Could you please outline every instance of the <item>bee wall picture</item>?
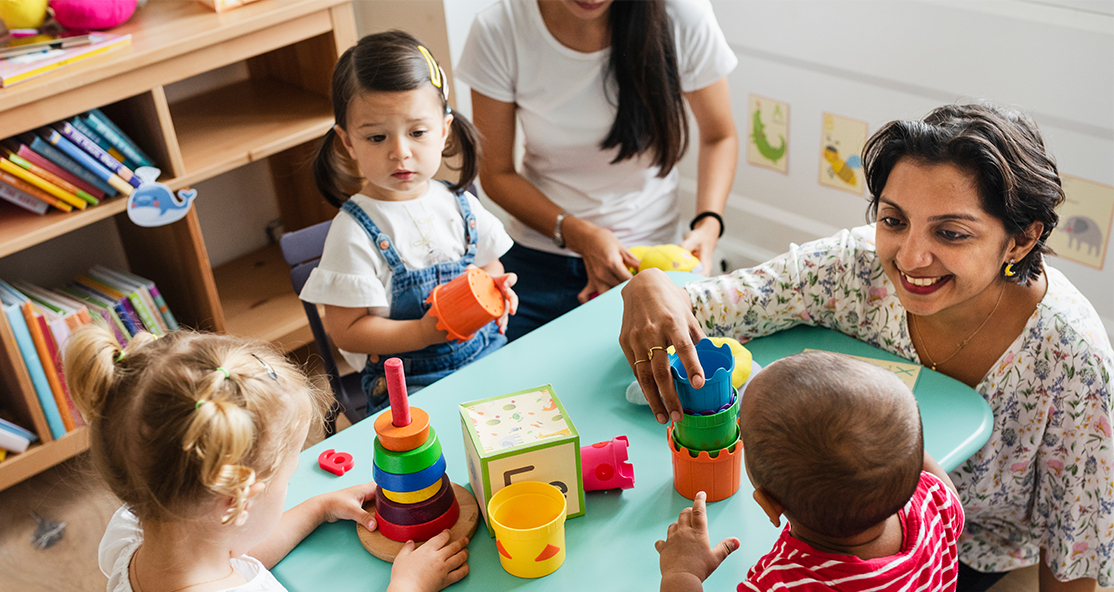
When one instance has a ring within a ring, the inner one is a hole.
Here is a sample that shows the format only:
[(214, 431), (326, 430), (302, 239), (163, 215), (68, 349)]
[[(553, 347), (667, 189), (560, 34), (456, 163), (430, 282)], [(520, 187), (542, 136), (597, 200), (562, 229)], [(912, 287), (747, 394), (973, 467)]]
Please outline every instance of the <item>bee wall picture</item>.
[(819, 165), (819, 183), (824, 186), (846, 191), (861, 196), (865, 191), (865, 178), (863, 173), (860, 155), (867, 138), (868, 126), (867, 122), (823, 112)]
[(749, 97), (749, 114), (750, 132), (747, 136), (747, 160), (749, 164), (774, 170), (788, 175), (789, 104), (752, 94)]

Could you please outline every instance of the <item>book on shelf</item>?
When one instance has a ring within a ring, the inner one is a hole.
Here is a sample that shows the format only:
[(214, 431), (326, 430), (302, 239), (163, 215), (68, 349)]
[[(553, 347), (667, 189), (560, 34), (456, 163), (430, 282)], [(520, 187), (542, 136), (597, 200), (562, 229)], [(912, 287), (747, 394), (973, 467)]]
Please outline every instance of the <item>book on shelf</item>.
[(0, 417), (0, 431), (6, 431), (25, 438), (33, 443), (38, 440), (38, 436), (31, 431), (24, 428), (9, 420)]
[(63, 152), (40, 137), (34, 135), (29, 144), (32, 150), (43, 156), (58, 166), (66, 170), (110, 196), (114, 196), (119, 192), (102, 179)]
[(133, 336), (140, 331), (149, 331), (129, 298), (124, 294), (111, 286), (88, 274), (83, 274), (75, 278), (75, 282), (96, 293), (122, 308), (126, 316), (130, 319), (132, 327), (130, 329)]
[(155, 166), (150, 158), (140, 149), (138, 145), (99, 109), (94, 108), (85, 113), (82, 120), (98, 134), (125, 156), (127, 166), (133, 170), (141, 166)]
[(76, 146), (80, 148), (97, 162), (118, 176), (134, 188), (139, 187), (141, 180), (135, 176), (133, 171), (100, 147), (100, 146), (70, 123), (63, 121), (51, 125), (54, 129)]
[(131, 34), (122, 35), (102, 32), (90, 33), (90, 43), (61, 49), (49, 49), (44, 51), (0, 59), (0, 87), (5, 87), (37, 77), (62, 67), (129, 46), (131, 42)]
[(50, 205), (43, 201), (31, 195), (4, 182), (0, 178), (0, 198), (1, 198), (26, 210), (39, 215), (45, 214)]
[(105, 198), (105, 193), (99, 189), (52, 162), (36, 152), (26, 145), (22, 143), (18, 143), (16, 154), (27, 161), (38, 166), (75, 186), (98, 200)]
[(122, 178), (97, 161), (85, 151), (66, 138), (54, 128), (45, 128), (40, 131), (40, 136), (51, 145), (59, 149), (69, 157), (92, 173), (98, 178), (126, 196), (130, 194), (134, 188)]
[(56, 185), (20, 166), (8, 159), (0, 159), (0, 170), (24, 181), (57, 199), (79, 209), (83, 209), (89, 204), (74, 194), (66, 191)]
[(28, 182), (22, 178), (11, 174), (4, 170), (0, 170), (0, 181), (26, 194), (61, 210), (67, 212), (72, 210), (73, 206), (44, 191), (40, 188)]
[(63, 289), (65, 292), (84, 296), (94, 302), (102, 303), (113, 310), (117, 319), (123, 327), (123, 331), (129, 341), (140, 329), (135, 325), (135, 320), (121, 302), (113, 299), (112, 297), (102, 293), (76, 280), (66, 285)]
[(80, 290), (76, 285), (67, 285), (54, 291), (60, 295), (70, 297), (85, 304), (89, 311), (95, 323), (98, 318), (102, 319), (103, 326), (111, 331), (115, 336), (122, 348), (129, 343), (132, 335), (110, 303), (97, 297), (86, 291)]
[(121, 152), (99, 134), (79, 116), (75, 116), (69, 120), (69, 123), (113, 158), (126, 165), (130, 162)]
[(99, 202), (96, 198), (84, 191), (79, 187), (71, 183), (67, 180), (44, 168), (21, 157), (6, 145), (0, 144), (0, 154), (4, 155), (13, 163), (40, 177), (66, 191), (74, 194), (81, 199), (93, 205), (97, 205)]
[(178, 330), (179, 325), (169, 307), (153, 281), (125, 271), (117, 270), (112, 270), (117, 274), (126, 278), (145, 287), (152, 298), (156, 307), (161, 315), (169, 332)]
[(46, 376), (51, 394), (58, 409), (66, 432), (72, 431), (75, 426), (71, 415), (57, 370), (56, 361), (60, 359), (52, 334), (45, 318), (33, 303), (27, 299), (20, 303), (20, 308), (28, 327), (29, 332)]
[(160, 336), (169, 332), (170, 330), (147, 286), (131, 279), (116, 271), (97, 265), (89, 270), (89, 274), (120, 291), (126, 295), (140, 314), (148, 330), (154, 334)]
[(61, 438), (66, 432), (61, 414), (47, 379), (43, 364), (40, 359), (27, 322), (21, 308), (21, 300), (15, 296), (17, 292), (0, 279), (0, 306), (3, 310), (3, 319), (0, 319), (0, 336), (7, 342), (6, 346), (19, 353), (43, 412), (51, 435), (54, 439)]
[(30, 444), (30, 440), (14, 433), (0, 429), (0, 448), (7, 452), (18, 453), (24, 452)]

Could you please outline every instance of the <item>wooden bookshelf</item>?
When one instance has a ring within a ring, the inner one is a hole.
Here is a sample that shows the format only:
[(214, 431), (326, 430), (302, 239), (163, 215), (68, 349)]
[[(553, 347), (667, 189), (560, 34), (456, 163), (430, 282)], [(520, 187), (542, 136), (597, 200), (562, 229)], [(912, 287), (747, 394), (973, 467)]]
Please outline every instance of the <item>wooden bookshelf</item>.
[[(258, 160), (268, 162), (283, 223), (289, 231), (316, 223), (336, 214), (314, 190), (306, 162), (314, 145), (332, 124), (330, 81), (332, 67), (340, 53), (357, 41), (351, 0), (263, 0), (217, 15), (196, 2), (155, 0), (138, 10), (129, 22), (111, 32), (132, 34), (131, 46), (0, 90), (0, 136), (9, 137), (98, 107), (150, 155), (162, 172), (160, 180), (176, 191)], [(0, 214), (0, 259), (112, 217), (131, 271), (154, 280), (182, 325), (264, 338), (291, 350), (312, 340), (301, 305), (290, 287), (289, 270), (275, 246), (251, 253), (214, 269), (209, 262), (201, 225), (194, 210), (179, 222), (159, 228), (138, 228), (123, 215), (127, 201), (117, 196), (87, 210), (38, 216), (8, 207)], [(88, 449), (88, 429), (79, 428), (53, 440), (17, 349), (6, 339), (0, 339), (0, 405), (21, 424), (37, 432), (42, 442), (0, 463), (0, 490)], [(228, 65), (246, 73), (246, 78), (188, 98), (170, 102), (166, 88)]]

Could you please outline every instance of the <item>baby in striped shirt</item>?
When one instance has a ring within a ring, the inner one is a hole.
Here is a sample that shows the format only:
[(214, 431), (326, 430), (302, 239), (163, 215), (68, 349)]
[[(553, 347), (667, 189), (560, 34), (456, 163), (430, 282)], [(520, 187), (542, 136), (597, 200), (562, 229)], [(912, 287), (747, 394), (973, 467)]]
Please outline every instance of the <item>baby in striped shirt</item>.
[[(777, 527), (783, 514), (788, 521), (773, 549), (758, 561), (738, 588), (738, 592), (771, 590), (783, 586), (798, 592), (841, 590), (948, 592), (955, 590), (958, 563), (956, 542), (963, 528), (963, 511), (953, 484), (944, 470), (924, 450), (920, 414), (911, 391), (893, 373), (854, 358), (826, 352), (808, 352), (783, 359), (757, 373), (741, 401), (740, 424), (747, 473), (754, 488), (754, 498)], [(677, 523), (670, 527), (667, 540), (658, 542), (663, 591), (702, 590), (702, 583), (739, 544), (734, 538), (709, 547), (703, 494), (698, 494), (692, 508), (683, 510)]]

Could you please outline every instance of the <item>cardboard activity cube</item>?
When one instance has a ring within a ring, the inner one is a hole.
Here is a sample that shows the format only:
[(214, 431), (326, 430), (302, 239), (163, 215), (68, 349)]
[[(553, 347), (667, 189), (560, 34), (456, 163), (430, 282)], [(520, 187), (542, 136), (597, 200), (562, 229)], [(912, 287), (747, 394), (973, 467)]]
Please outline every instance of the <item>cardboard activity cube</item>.
[(494, 536), (487, 505), (495, 493), (510, 484), (525, 481), (541, 481), (555, 486), (565, 494), (567, 518), (584, 515), (584, 500), (579, 435), (550, 385), (535, 388), (475, 401), (461, 403), (459, 407), (471, 486), (479, 504), (490, 534)]

